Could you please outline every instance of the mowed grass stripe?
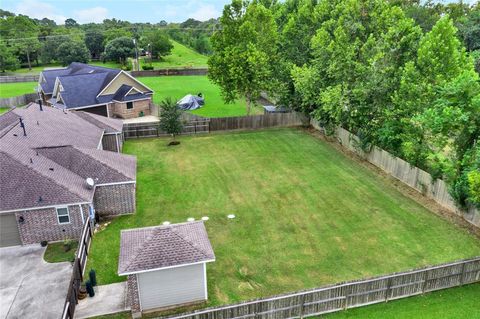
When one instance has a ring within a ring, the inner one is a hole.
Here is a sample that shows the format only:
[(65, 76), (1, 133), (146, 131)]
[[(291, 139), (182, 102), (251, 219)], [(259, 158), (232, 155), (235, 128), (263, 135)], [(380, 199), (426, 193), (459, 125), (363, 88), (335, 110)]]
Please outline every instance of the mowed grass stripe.
[[(103, 231), (97, 234), (94, 241), (89, 266), (96, 269), (101, 284), (125, 280), (116, 275), (119, 246), (120, 229), (156, 225), (164, 221), (183, 222), (189, 217), (200, 218), (207, 215), (211, 219), (206, 224), (217, 258), (216, 262), (208, 266), (209, 304), (216, 305), (280, 293), (315, 287), (331, 283), (387, 273), (474, 256), (480, 254), (480, 242), (465, 231), (443, 220), (400, 193), (385, 179), (348, 158), (324, 142), (296, 129), (281, 129), (231, 134), (219, 134), (200, 137), (180, 137), (181, 145), (167, 148), (168, 139), (127, 140), (124, 151), (138, 156), (137, 188), (137, 211), (134, 215), (117, 218)], [(234, 214), (238, 217), (232, 221), (226, 218), (226, 214)]]

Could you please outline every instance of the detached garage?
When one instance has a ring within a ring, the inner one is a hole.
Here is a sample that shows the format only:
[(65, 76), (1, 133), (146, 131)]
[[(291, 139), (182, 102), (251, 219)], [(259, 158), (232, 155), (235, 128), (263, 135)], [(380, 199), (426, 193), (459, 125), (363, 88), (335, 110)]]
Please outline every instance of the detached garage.
[(127, 230), (121, 231), (121, 242), (118, 273), (122, 276), (127, 274), (131, 309), (134, 316), (146, 311), (162, 309), (204, 301), (208, 299), (206, 268), (206, 263), (216, 260), (203, 222), (199, 221), (165, 226), (160, 226)]

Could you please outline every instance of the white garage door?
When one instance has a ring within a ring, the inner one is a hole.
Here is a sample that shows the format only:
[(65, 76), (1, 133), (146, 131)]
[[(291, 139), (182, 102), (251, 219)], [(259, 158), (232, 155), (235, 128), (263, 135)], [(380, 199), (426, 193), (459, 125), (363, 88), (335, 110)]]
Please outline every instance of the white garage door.
[(196, 265), (186, 266), (162, 270), (143, 273), (137, 275), (139, 288), (140, 301), (142, 310), (146, 310), (202, 300), (206, 300), (204, 281), (204, 264), (198, 264)]
[(7, 215), (0, 215), (0, 247), (6, 247), (10, 246), (21, 245), (21, 242), (18, 228), (16, 218), (14, 214)]

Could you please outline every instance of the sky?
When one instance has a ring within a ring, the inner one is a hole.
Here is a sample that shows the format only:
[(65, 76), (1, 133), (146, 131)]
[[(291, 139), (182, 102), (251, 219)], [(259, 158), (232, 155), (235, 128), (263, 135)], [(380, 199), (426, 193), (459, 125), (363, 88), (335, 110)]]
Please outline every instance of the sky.
[[(202, 21), (219, 17), (223, 9), (224, 5), (230, 2), (230, 0), (100, 0), (0, 0), (0, 5), (1, 9), (20, 14), (24, 14), (34, 18), (42, 19), (46, 17), (55, 21), (59, 24), (63, 24), (67, 18), (74, 18), (78, 23), (101, 22), (107, 18), (114, 18), (134, 22), (147, 22), (156, 23), (162, 20), (169, 22), (182, 22), (189, 18), (193, 18)], [(472, 3), (479, 0), (463, 0), (467, 3)], [(442, 2), (453, 2), (457, 0), (438, 0)]]
[(101, 22), (107, 18), (114, 18), (134, 22), (149, 22), (154, 23), (164, 20), (168, 22), (182, 22), (189, 18), (194, 18), (201, 21), (219, 17), (225, 4), (230, 3), (230, 0), (119, 0), (19, 0), (0, 0), (0, 5), (1, 9), (39, 19), (46, 17), (53, 20), (58, 24), (63, 24), (67, 18), (74, 18), (78, 23)]

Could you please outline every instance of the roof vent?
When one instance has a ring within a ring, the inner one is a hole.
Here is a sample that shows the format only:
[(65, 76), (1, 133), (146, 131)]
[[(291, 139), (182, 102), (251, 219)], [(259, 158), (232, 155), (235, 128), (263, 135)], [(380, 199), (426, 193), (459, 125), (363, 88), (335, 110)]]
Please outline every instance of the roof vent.
[(88, 189), (93, 189), (95, 185), (95, 181), (91, 178), (87, 178), (86, 181), (86, 185)]

